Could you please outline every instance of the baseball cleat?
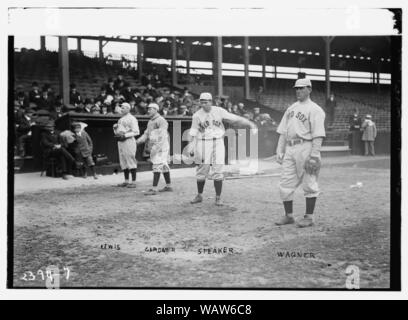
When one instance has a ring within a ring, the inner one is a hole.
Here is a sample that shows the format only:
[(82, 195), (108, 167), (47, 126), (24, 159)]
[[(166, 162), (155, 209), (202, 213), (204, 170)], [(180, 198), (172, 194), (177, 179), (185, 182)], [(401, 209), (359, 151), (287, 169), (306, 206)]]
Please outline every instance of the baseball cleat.
[(283, 217), (278, 221), (274, 223), (279, 226), (282, 225), (293, 224), (295, 223), (295, 219), (292, 217), (285, 216)]
[(165, 187), (159, 190), (159, 192), (172, 192), (173, 190), (173, 188), (169, 186), (165, 186)]
[(194, 204), (202, 202), (203, 199), (201, 195), (198, 194), (198, 195), (189, 203)]
[(130, 183), (125, 187), (130, 188), (136, 188), (136, 184), (134, 183)]
[(313, 226), (314, 224), (313, 219), (305, 216), (304, 218), (297, 223), (297, 227), (301, 228)]
[(117, 185), (117, 187), (125, 187), (130, 183), (126, 182), (124, 182), (122, 183)]
[(215, 201), (215, 205), (218, 206), (223, 206), (223, 203), (222, 203), (220, 198), (216, 198)]
[(149, 190), (145, 192), (145, 195), (156, 195), (158, 192), (157, 191), (153, 189), (149, 189)]

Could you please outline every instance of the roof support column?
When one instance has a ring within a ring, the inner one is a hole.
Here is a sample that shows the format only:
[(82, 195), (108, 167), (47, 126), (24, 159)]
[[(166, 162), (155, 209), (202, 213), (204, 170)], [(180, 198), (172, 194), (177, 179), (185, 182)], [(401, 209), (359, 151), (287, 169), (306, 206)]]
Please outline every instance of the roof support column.
[(58, 64), (60, 79), (60, 93), (62, 97), (64, 105), (69, 105), (69, 66), (68, 43), (68, 37), (64, 36), (59, 36), (59, 49), (58, 53), (59, 61), (59, 66)]
[(171, 62), (172, 80), (172, 85), (175, 86), (177, 85), (177, 71), (176, 67), (177, 55), (177, 46), (176, 37), (172, 37), (171, 44)]
[(41, 52), (45, 52), (46, 50), (46, 40), (45, 36), (40, 36), (40, 48)]
[(214, 52), (213, 73), (215, 89), (216, 94), (220, 97), (223, 95), (223, 90), (222, 69), (222, 64), (223, 56), (222, 52), (223, 48), (222, 41), (222, 37), (214, 37), (214, 45), (213, 43)]
[(262, 85), (264, 90), (266, 90), (266, 48), (263, 48), (262, 53)]
[(137, 64), (138, 76), (138, 80), (141, 81), (143, 74), (143, 69), (144, 51), (144, 45), (142, 37), (138, 36), (140, 37), (137, 37)]
[(246, 37), (244, 37), (243, 51), (244, 55), (244, 94), (245, 99), (249, 99), (250, 97), (250, 88), (249, 69), (249, 39), (246, 35)]

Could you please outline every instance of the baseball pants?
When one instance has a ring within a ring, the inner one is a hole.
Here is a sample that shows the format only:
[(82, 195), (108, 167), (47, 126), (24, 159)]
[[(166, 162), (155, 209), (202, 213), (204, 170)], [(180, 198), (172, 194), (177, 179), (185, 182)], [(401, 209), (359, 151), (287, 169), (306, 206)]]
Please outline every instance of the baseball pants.
[(282, 165), (282, 172), (279, 186), (281, 201), (292, 201), (295, 190), (301, 185), (303, 189), (305, 197), (316, 197), (319, 195), (318, 178), (316, 175), (311, 175), (305, 172), (304, 165), (311, 152), (313, 142), (305, 141), (301, 144), (291, 146), (287, 146)]
[(195, 155), (195, 161), (198, 166), (196, 170), (196, 176), (197, 180), (204, 180), (211, 177), (214, 180), (223, 180), (224, 176), (223, 171), (225, 160), (225, 153), (224, 138), (217, 138), (219, 139), (197, 140)]

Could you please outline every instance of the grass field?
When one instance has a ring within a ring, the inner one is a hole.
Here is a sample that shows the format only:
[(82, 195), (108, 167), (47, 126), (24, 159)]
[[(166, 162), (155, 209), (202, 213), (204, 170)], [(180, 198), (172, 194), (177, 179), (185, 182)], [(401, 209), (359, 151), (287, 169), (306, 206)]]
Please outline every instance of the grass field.
[[(214, 206), (214, 193), (211, 180), (206, 183), (204, 202), (195, 206), (188, 204), (195, 193), (195, 177), (173, 179), (175, 192), (146, 197), (142, 191), (147, 189), (150, 183), (140, 182), (137, 189), (116, 188), (110, 185), (90, 186), (22, 193), (15, 196), (14, 213), (14, 287), (44, 287), (45, 283), (38, 272), (53, 264), (61, 269), (60, 287), (209, 287), (310, 288), (345, 288), (347, 266), (354, 265), (360, 269), (360, 288), (388, 288), (390, 275), (390, 169), (389, 158), (369, 158), (361, 162), (344, 161), (340, 164), (323, 166), (320, 176), (320, 185), (323, 192), (316, 205), (316, 226), (299, 230), (294, 225), (278, 227), (273, 224), (283, 213), (277, 186), (279, 177), (258, 177), (225, 181), (223, 193), (224, 207)], [(299, 189), (295, 197), (294, 211), (297, 218), (303, 216), (305, 203), (302, 193)], [(359, 180), (364, 186), (358, 189), (349, 188)], [(62, 273), (64, 266), (70, 269), (69, 279)]]

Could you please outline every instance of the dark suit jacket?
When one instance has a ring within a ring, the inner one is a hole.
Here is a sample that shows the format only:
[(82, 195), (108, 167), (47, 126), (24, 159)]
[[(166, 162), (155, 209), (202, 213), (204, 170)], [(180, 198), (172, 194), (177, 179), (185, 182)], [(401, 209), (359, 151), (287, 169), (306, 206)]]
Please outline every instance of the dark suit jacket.
[(44, 130), (41, 135), (41, 145), (45, 154), (49, 154), (53, 149), (54, 146), (62, 143), (60, 135), (60, 132), (56, 131), (55, 130), (52, 134), (49, 130)]

